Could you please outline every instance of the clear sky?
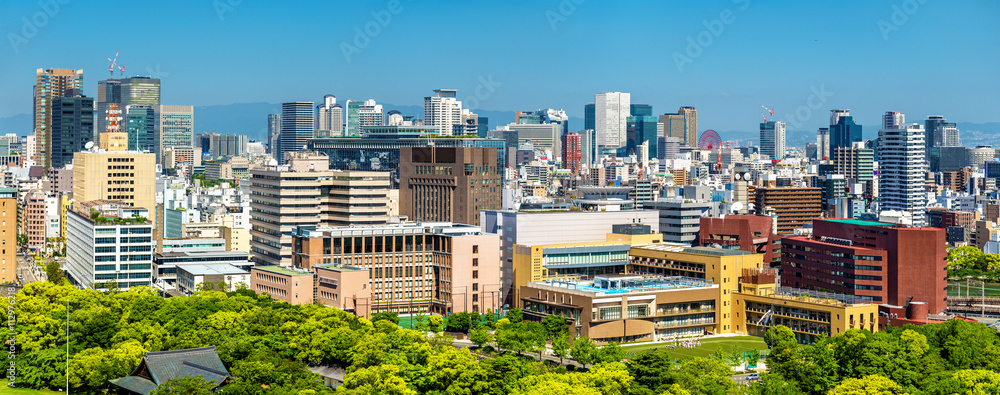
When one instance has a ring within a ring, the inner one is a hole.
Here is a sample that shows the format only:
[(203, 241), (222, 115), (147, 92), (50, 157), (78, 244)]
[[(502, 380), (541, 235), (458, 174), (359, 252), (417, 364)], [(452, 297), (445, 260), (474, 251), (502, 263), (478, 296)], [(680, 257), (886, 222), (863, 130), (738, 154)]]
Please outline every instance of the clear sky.
[(79, 0), (0, 0), (0, 29), (6, 38), (0, 46), (0, 117), (31, 112), (31, 91), (36, 68), (71, 68), (85, 71), (85, 95), (95, 96), (97, 81), (108, 77), (106, 58), (118, 51), (126, 74), (160, 76), (163, 104), (205, 105), (304, 100), (320, 101), (329, 92), (340, 99), (372, 99), (398, 105), (417, 105), (436, 88), (456, 88), (468, 108), (479, 87), (478, 108), (490, 110), (525, 110), (553, 107), (582, 118), (583, 108), (600, 91), (630, 91), (633, 103), (651, 104), (658, 115), (684, 105), (698, 107), (700, 129), (755, 130), (763, 104), (774, 109), (777, 120), (791, 116), (806, 131), (825, 125), (831, 108), (850, 108), (860, 124), (877, 124), (884, 110), (904, 111), (910, 121), (920, 121), (930, 114), (944, 114), (950, 121), (975, 122), (1000, 121), (1000, 1), (899, 0), (895, 1), (606, 1), (584, 0), (518, 1), (258, 1), (246, 0), (166, 1), (117, 3)]

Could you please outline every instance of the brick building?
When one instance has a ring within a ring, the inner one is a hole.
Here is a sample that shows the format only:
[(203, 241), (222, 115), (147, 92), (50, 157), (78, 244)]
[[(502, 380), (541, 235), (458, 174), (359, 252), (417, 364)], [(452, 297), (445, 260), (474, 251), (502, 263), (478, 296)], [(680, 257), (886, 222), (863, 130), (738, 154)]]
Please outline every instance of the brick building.
[(699, 245), (704, 246), (716, 246), (763, 254), (765, 264), (769, 264), (773, 267), (777, 267), (780, 263), (780, 238), (773, 233), (774, 221), (773, 217), (748, 215), (729, 215), (722, 218), (701, 217)]
[(464, 147), (408, 147), (400, 149), (400, 164), (399, 168), (400, 186), (400, 214), (413, 221), (440, 221), (479, 225), (479, 211), (501, 209), (501, 171), (497, 164), (497, 150), (490, 148)]

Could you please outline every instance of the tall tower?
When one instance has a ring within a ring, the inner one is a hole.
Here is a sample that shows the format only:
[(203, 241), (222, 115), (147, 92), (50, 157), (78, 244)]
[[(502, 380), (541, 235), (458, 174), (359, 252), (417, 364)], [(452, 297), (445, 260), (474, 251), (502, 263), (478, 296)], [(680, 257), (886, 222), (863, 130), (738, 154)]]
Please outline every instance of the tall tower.
[(781, 121), (768, 121), (760, 124), (760, 155), (772, 159), (783, 159), (785, 152), (785, 123)]
[(914, 226), (926, 226), (926, 212), (925, 173), (926, 169), (925, 146), (925, 131), (923, 126), (918, 124), (906, 125), (902, 123), (904, 118), (902, 113), (889, 111), (884, 116), (884, 128), (879, 131), (879, 197), (881, 210), (896, 210), (911, 213)]
[(281, 114), (268, 114), (268, 124), (267, 145), (268, 153), (277, 158), (279, 142), (279, 138), (281, 126)]
[(301, 150), (305, 147), (307, 139), (312, 138), (314, 134), (314, 103), (310, 101), (302, 101), (298, 102), (288, 102), (282, 104), (279, 154), (276, 159), (283, 164), (285, 153), (297, 151)]
[(817, 148), (816, 159), (821, 160), (827, 160), (831, 155), (832, 151), (830, 145), (831, 145), (830, 130), (829, 128), (819, 128), (817, 132), (817, 140), (816, 144)]
[(55, 168), (61, 168), (67, 164), (72, 163), (74, 153), (83, 150), (86, 143), (94, 140), (94, 99), (82, 95), (79, 89), (69, 89), (65, 96), (53, 98), (51, 104), (52, 113), (51, 132), (51, 154), (48, 163)]
[(830, 139), (830, 144), (829, 153), (838, 148), (851, 148), (853, 143), (862, 141), (862, 126), (855, 123), (848, 109), (835, 109), (831, 110)]
[(53, 98), (64, 97), (67, 89), (83, 89), (83, 70), (59, 69), (37, 69), (33, 99), (34, 103), (33, 110), (34, 123), (33, 128), (36, 138), (36, 156), (35, 161), (37, 165), (47, 168), (51, 165), (50, 161), (52, 152), (51, 129), (53, 111), (51, 107)]
[(619, 92), (607, 92), (595, 94), (595, 131), (597, 135), (597, 144), (606, 150), (615, 150), (626, 145), (627, 139), (627, 120), (630, 110), (630, 94)]
[(158, 163), (161, 161), (166, 148), (171, 147), (193, 147), (194, 143), (194, 121), (193, 106), (167, 105), (160, 105), (155, 107), (156, 114), (155, 119), (155, 134), (153, 147), (156, 154)]
[[(107, 127), (106, 115), (110, 104), (121, 104), (121, 78), (110, 78), (106, 80), (98, 81), (98, 89), (96, 99), (96, 111), (95, 133), (101, 133), (105, 131)], [(119, 106), (120, 110), (125, 107)]]
[(326, 95), (324, 98), (324, 103), (317, 106), (316, 111), (316, 137), (321, 138), (342, 136), (343, 132), (343, 107), (336, 103), (336, 97), (333, 95)]
[(697, 110), (693, 107), (680, 107), (678, 111), (679, 115), (683, 116), (684, 140), (684, 144), (690, 147), (695, 147), (698, 145), (697, 126)]
[(424, 119), (425, 125), (438, 127), (440, 135), (446, 136), (455, 134), (454, 130), (456, 126), (461, 127), (462, 106), (462, 102), (457, 100), (457, 90), (453, 89), (436, 89), (434, 97), (424, 97)]

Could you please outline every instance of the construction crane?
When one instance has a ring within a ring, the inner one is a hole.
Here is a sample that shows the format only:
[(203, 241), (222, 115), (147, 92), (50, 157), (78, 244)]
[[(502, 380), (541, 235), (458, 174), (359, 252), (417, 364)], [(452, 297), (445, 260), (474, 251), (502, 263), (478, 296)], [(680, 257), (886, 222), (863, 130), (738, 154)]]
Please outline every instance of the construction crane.
[(120, 78), (123, 78), (124, 72), (124, 67), (123, 65), (119, 65), (120, 74)]
[(774, 111), (773, 109), (770, 109), (765, 106), (762, 104), (759, 105), (764, 109), (764, 111), (768, 112), (769, 115), (765, 116), (763, 111), (761, 114), (766, 124), (768, 117), (769, 116), (773, 117)]
[(116, 54), (113, 60), (112, 58), (111, 58), (107, 56), (105, 58), (112, 62), (109, 66), (109, 71), (110, 77), (114, 78), (113, 77), (113, 73), (115, 68), (118, 55), (120, 51), (121, 50), (116, 50)]

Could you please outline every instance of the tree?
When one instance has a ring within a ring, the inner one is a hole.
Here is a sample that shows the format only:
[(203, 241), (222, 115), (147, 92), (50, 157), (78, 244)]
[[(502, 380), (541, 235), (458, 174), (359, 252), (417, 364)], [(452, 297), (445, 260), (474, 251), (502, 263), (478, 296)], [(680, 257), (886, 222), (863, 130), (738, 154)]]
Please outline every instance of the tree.
[(547, 315), (542, 321), (542, 325), (544, 326), (547, 333), (548, 338), (552, 339), (558, 334), (567, 332), (568, 327), (566, 319), (560, 316), (554, 315)]
[(618, 342), (611, 342), (600, 348), (597, 354), (597, 362), (601, 363), (620, 362), (626, 357)]
[(217, 283), (216, 288), (220, 291), (224, 292), (228, 292), (230, 291), (230, 287), (229, 286), (224, 280), (221, 280)]
[(984, 255), (982, 263), (982, 270), (995, 271), (1000, 269), (1000, 256), (996, 253), (989, 253)]
[(201, 374), (196, 376), (191, 376), (179, 377), (168, 381), (162, 384), (156, 389), (150, 392), (150, 395), (212, 395), (212, 389), (216, 386), (212, 382), (205, 380)]
[(832, 389), (829, 393), (831, 395), (890, 395), (903, 394), (903, 388), (898, 384), (890, 379), (880, 375), (870, 375), (862, 378), (848, 378)]
[(959, 371), (949, 372), (942, 375), (936, 375), (928, 378), (921, 386), (925, 394), (930, 395), (973, 394), (996, 394), (1000, 393), (1000, 373), (987, 370), (957, 370)]
[(803, 395), (803, 392), (793, 383), (786, 380), (780, 374), (774, 373), (763, 373), (760, 381), (752, 385), (749, 391), (750, 395)]
[(512, 323), (517, 323), (523, 321), (523, 313), (522, 309), (518, 308), (511, 308), (506, 316), (506, 318)]
[(655, 350), (647, 350), (640, 353), (626, 363), (626, 367), (634, 379), (632, 386), (632, 393), (639, 395), (656, 395), (664, 393), (669, 386), (676, 383), (675, 372), (673, 368), (674, 365), (665, 352), (659, 352)]
[(18, 235), (18, 244), (22, 246), (26, 246), (28, 244), (29, 240), (27, 235), (23, 233), (22, 233)]
[(680, 367), (678, 371), (678, 384), (693, 394), (725, 394), (734, 392), (738, 385), (729, 377), (732, 373), (731, 369), (723, 363), (715, 359), (707, 358), (692, 358), (684, 362)]
[(412, 318), (412, 325), (413, 329), (420, 331), (428, 331), (428, 318), (426, 315), (418, 314)]
[(406, 382), (401, 376), (400, 367), (395, 365), (384, 364), (356, 370), (346, 375), (343, 382), (344, 393), (361, 395), (362, 394), (408, 395), (416, 395), (417, 391), (407, 386)]
[(56, 284), (62, 284), (64, 280), (65, 276), (65, 272), (61, 268), (57, 261), (51, 261), (46, 264), (45, 269), (49, 282)]
[(781, 325), (777, 325), (767, 330), (764, 336), (764, 340), (770, 349), (774, 349), (779, 344), (786, 342), (795, 343), (795, 335), (788, 327)]
[(464, 333), (468, 331), (472, 324), (471, 316), (466, 312), (458, 312), (450, 315), (447, 323), (447, 330), (454, 332), (460, 332)]
[(207, 281), (203, 281), (196, 286), (196, 291), (214, 291), (215, 289), (215, 284), (211, 282)]
[(373, 314), (371, 317), (371, 322), (373, 323), (384, 320), (392, 322), (394, 324), (399, 325), (400, 319), (396, 312), (387, 311), (383, 311)]
[(745, 354), (745, 361), (748, 368), (755, 365), (759, 361), (761, 356), (760, 351), (756, 349), (753, 349)]
[(492, 339), (492, 335), (484, 328), (480, 327), (480, 328), (473, 329), (470, 333), (470, 340), (479, 347), (482, 347), (490, 343)]
[(552, 339), (551, 344), (553, 355), (560, 358), (560, 364), (563, 364), (565, 357), (569, 355), (569, 351), (570, 347), (568, 335), (567, 333), (560, 333), (555, 335)]
[(597, 358), (597, 348), (594, 342), (589, 338), (581, 336), (574, 337), (573, 343), (570, 349), (570, 354), (573, 359), (585, 367), (589, 364), (594, 363)]
[(956, 269), (963, 268), (968, 269), (979, 268), (984, 258), (983, 253), (978, 247), (972, 246), (965, 246), (951, 249), (947, 255), (947, 265), (949, 269)]
[(435, 315), (430, 315), (428, 322), (428, 330), (431, 332), (441, 332), (443, 328), (443, 317)]

